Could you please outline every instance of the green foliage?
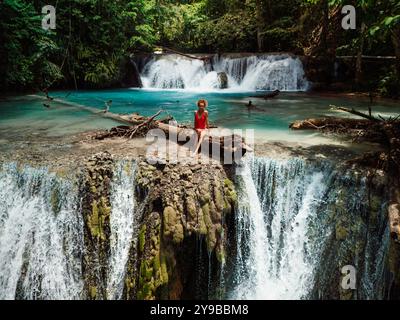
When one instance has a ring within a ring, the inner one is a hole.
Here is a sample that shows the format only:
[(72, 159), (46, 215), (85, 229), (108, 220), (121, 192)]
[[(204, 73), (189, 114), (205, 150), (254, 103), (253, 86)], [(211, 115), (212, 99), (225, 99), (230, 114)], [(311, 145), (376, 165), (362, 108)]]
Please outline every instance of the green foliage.
[(55, 78), (60, 78), (61, 74), (59, 68), (48, 60), (49, 56), (58, 50), (57, 44), (51, 39), (52, 35), (41, 28), (41, 20), (30, 3), (18, 0), (6, 0), (0, 3), (0, 55), (1, 59), (0, 72), (2, 76), (0, 79), (0, 85), (1, 89), (6, 90), (11, 88), (16, 89), (26, 87), (34, 87), (37, 82), (44, 83), (49, 83)]
[(199, 41), (204, 46), (210, 50), (231, 51), (252, 51), (255, 46), (255, 37), (256, 31), (254, 22), (247, 16), (248, 12), (243, 11), (235, 13), (228, 13), (216, 20), (212, 21), (208, 21), (200, 26), (199, 27)]
[(381, 79), (380, 80), (378, 87), (379, 93), (384, 96), (394, 98), (399, 98), (400, 92), (400, 79), (395, 70), (390, 70), (392, 71), (387, 72), (385, 76)]
[[(57, 19), (57, 30), (45, 32), (41, 27), (41, 8), (47, 1), (3, 0), (0, 4), (0, 71), (2, 75), (0, 91), (65, 86), (80, 88), (93, 87), (98, 88), (112, 86), (117, 83), (121, 73), (121, 63), (130, 54), (140, 52), (152, 52), (156, 46), (164, 46), (183, 51), (199, 52), (256, 51), (288, 51), (300, 54), (328, 54), (357, 55), (362, 42), (363, 53), (371, 55), (397, 55), (398, 65), (394, 71), (382, 71), (380, 91), (385, 94), (391, 92), (390, 82), (400, 79), (400, 2), (396, 0), (282, 0), (125, 0), (106, 1), (100, 0), (60, 0), (56, 1)], [(340, 21), (340, 6), (350, 4), (356, 5), (358, 26), (357, 30), (345, 32), (336, 26)], [(361, 21), (366, 27), (365, 32), (360, 32)], [(339, 20), (334, 18), (333, 12), (339, 15)], [(312, 51), (314, 45), (318, 50)]]

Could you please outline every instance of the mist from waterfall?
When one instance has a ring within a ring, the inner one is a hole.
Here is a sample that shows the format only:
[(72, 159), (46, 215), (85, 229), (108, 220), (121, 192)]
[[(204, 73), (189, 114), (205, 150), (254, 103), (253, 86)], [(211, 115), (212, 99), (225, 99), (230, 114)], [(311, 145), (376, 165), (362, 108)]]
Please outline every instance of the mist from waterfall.
[(176, 55), (164, 55), (148, 61), (141, 74), (143, 84), (145, 88), (171, 89), (181, 89), (205, 91), (212, 90), (220, 90), (220, 83), (218, 79), (218, 73), (225, 72), (228, 79), (228, 90), (235, 91), (275, 90), (288, 91), (304, 91), (308, 89), (309, 85), (305, 77), (302, 63), (299, 58), (286, 55), (264, 55), (233, 58), (222, 56), (215, 56), (209, 64), (197, 59), (190, 59)]
[[(338, 288), (342, 264), (353, 264), (359, 272), (357, 296), (364, 299), (381, 299), (388, 242), (387, 222), (384, 200), (378, 215), (379, 220), (378, 227), (365, 222), (368, 209), (368, 194), (364, 179), (359, 180), (345, 174), (338, 174), (329, 163), (311, 164), (301, 159), (277, 160), (265, 158), (247, 157), (242, 164), (242, 172), (237, 177), (239, 200), (235, 221), (236, 246), (232, 272), (227, 297), (231, 299), (302, 299), (329, 298), (332, 288)], [(343, 240), (337, 240), (335, 233), (338, 223), (344, 216), (349, 219), (348, 224), (358, 224), (350, 227), (351, 233)], [(348, 197), (344, 198), (344, 192), (348, 192)]]

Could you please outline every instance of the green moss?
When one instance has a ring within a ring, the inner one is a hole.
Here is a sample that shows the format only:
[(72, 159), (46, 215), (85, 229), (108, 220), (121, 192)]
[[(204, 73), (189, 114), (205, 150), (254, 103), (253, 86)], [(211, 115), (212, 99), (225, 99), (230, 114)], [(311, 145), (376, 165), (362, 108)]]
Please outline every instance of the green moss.
[(236, 190), (229, 190), (231, 189), (227, 190), (227, 196), (231, 203), (236, 204), (238, 200), (237, 195), (235, 191)]
[(161, 266), (160, 260), (160, 256), (158, 251), (157, 253), (153, 259), (153, 268), (155, 273), (157, 273), (159, 270)]
[(180, 223), (176, 225), (174, 229), (173, 240), (174, 243), (178, 244), (182, 242), (184, 238), (184, 232), (182, 224), (180, 224)]
[(342, 225), (338, 225), (340, 224), (336, 225), (336, 239), (340, 241), (345, 240), (347, 237), (349, 233), (349, 231)]
[(348, 291), (344, 291), (340, 292), (340, 300), (351, 300), (353, 296), (353, 292), (350, 290), (346, 290)]
[(222, 193), (219, 189), (220, 188), (215, 187), (214, 190), (215, 203), (216, 207), (219, 211), (222, 211), (224, 207), (224, 199)]
[(176, 213), (173, 207), (168, 206), (166, 207), (165, 207), (163, 212), (164, 222), (164, 233), (166, 236), (170, 236), (173, 232), (174, 225), (176, 220)]
[(203, 218), (205, 225), (208, 231), (212, 226), (212, 221), (210, 215), (210, 208), (208, 203), (207, 203), (202, 206)]
[(93, 200), (92, 205), (91, 203), (92, 209), (91, 215), (88, 220), (89, 224), (89, 228), (91, 232), (92, 237), (94, 238), (98, 237), (100, 232), (99, 227), (99, 214), (98, 205), (96, 200)]
[(157, 247), (157, 246), (159, 242), (158, 237), (154, 235), (151, 237), (151, 239), (153, 247)]
[(203, 235), (206, 235), (207, 233), (207, 227), (204, 219), (204, 215), (202, 209), (200, 209), (199, 218), (199, 233)]
[(93, 184), (90, 188), (90, 192), (94, 195), (97, 194), (97, 189)]
[(161, 277), (163, 281), (164, 284), (168, 283), (168, 273), (166, 259), (164, 255), (162, 255), (161, 258)]
[(58, 188), (54, 188), (51, 193), (51, 197), (50, 202), (51, 200), (51, 206), (54, 213), (57, 214), (59, 213), (61, 209), (60, 200), (60, 196), (61, 196)]
[(234, 186), (233, 182), (229, 179), (227, 178), (225, 179), (224, 180), (224, 186), (230, 190), (234, 190), (235, 189)]
[(96, 286), (90, 286), (89, 291), (90, 298), (93, 300), (96, 299), (97, 295), (97, 290)]
[(216, 249), (216, 256), (217, 260), (221, 263), (224, 263), (225, 261), (225, 250), (223, 246), (218, 246)]
[(107, 200), (104, 196), (100, 198), (100, 202), (99, 211), (100, 215), (104, 217), (109, 217), (111, 212), (111, 208), (108, 204), (108, 202)]
[(142, 260), (140, 265), (139, 276), (139, 288), (137, 294), (137, 299), (154, 299), (154, 292), (156, 288), (157, 288), (159, 284), (157, 283), (160, 281), (155, 281), (154, 276), (152, 276), (156, 273), (154, 267), (154, 259), (152, 264), (145, 260)]
[(230, 202), (226, 199), (224, 199), (224, 206), (223, 211), (225, 214), (229, 214), (232, 210), (232, 208)]
[(173, 242), (177, 244), (181, 242), (184, 238), (184, 230), (179, 218), (179, 217), (175, 209), (170, 206), (166, 206), (168, 207), (165, 207), (163, 212), (164, 220), (164, 235), (168, 237), (168, 236), (172, 236), (172, 238)]
[(145, 243), (146, 230), (146, 226), (144, 223), (141, 227), (139, 234), (139, 251), (142, 252), (144, 251)]
[(143, 284), (148, 281), (151, 280), (153, 272), (153, 268), (149, 266), (147, 261), (146, 260), (142, 260), (141, 262), (140, 269), (140, 279), (139, 283), (142, 284)]
[(206, 203), (210, 202), (211, 198), (211, 196), (208, 191), (209, 190), (203, 189), (200, 190), (200, 195), (199, 200), (201, 205), (205, 204)]
[(209, 229), (207, 235), (206, 239), (207, 243), (207, 248), (210, 253), (215, 247), (217, 241), (216, 237), (216, 233), (211, 229)]
[(195, 218), (196, 216), (197, 211), (194, 199), (191, 197), (187, 197), (186, 202), (187, 212), (189, 213), (190, 217)]

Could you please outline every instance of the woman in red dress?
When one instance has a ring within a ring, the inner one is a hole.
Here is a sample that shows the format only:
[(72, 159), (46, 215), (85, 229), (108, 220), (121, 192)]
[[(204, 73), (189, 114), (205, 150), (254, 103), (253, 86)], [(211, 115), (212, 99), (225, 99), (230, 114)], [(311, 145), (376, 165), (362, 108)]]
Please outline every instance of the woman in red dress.
[(208, 102), (206, 100), (202, 99), (197, 102), (198, 109), (195, 113), (194, 120), (194, 126), (198, 137), (198, 141), (194, 154), (197, 154), (198, 151), (206, 133), (206, 130), (209, 129), (208, 115), (208, 111), (204, 110), (207, 106)]

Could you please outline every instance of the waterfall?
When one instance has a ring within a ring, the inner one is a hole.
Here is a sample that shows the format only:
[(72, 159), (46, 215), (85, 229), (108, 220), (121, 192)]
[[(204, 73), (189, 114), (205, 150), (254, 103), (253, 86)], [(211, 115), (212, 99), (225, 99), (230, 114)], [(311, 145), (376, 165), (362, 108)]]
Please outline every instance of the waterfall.
[[(385, 203), (379, 211), (379, 227), (374, 226), (370, 227), (366, 218), (368, 194), (364, 178), (358, 180), (351, 176), (336, 172), (329, 163), (311, 164), (297, 158), (281, 161), (263, 158), (246, 158), (243, 163), (242, 173), (237, 179), (239, 198), (236, 220), (236, 253), (228, 298), (239, 299), (291, 299), (330, 298), (330, 290), (339, 288), (339, 276), (341, 267), (350, 263), (359, 271), (357, 294), (359, 298), (381, 297), (376, 286), (385, 281), (383, 272), (387, 249), (387, 221), (385, 217)], [(350, 231), (345, 240), (337, 239), (338, 222), (345, 219)], [(357, 228), (351, 223), (357, 223)]]
[[(0, 299), (85, 299), (82, 269), (82, 262), (85, 250), (84, 245), (84, 224), (80, 206), (79, 187), (70, 180), (63, 179), (43, 168), (38, 169), (27, 166), (19, 167), (15, 164), (5, 164), (0, 171)], [(111, 187), (110, 244), (110, 256), (108, 264), (107, 299), (121, 299), (124, 285), (124, 279), (131, 246), (136, 244), (138, 221), (135, 209), (134, 188), (135, 162), (117, 162)]]
[(83, 220), (79, 212), (76, 186), (66, 180), (60, 178), (44, 169), (36, 169), (28, 167), (19, 170), (16, 164), (8, 164), (3, 166), (0, 172), (0, 299), (80, 299), (83, 287), (81, 262), (83, 249)]
[[(235, 239), (227, 253), (227, 260), (216, 280), (209, 274), (197, 280), (199, 287), (230, 299), (337, 299), (348, 293), (339, 289), (342, 275), (340, 269), (346, 265), (353, 265), (357, 272), (357, 284), (351, 299), (383, 299), (386, 291), (389, 238), (385, 184), (374, 184), (359, 171), (338, 169), (328, 161), (318, 161), (311, 163), (301, 159), (275, 160), (267, 158), (246, 157), (241, 161), (242, 173), (236, 177), (238, 205), (228, 224)], [(0, 299), (85, 299), (82, 262), (85, 254), (84, 222), (80, 202), (85, 195), (80, 195), (78, 183), (51, 172), (46, 168), (36, 168), (9, 163), (0, 166)], [(129, 161), (116, 162), (111, 188), (110, 245), (106, 285), (108, 299), (121, 299), (128, 261), (135, 254), (141, 215), (134, 197), (136, 163)], [(206, 261), (200, 247), (198, 265), (203, 268)]]
[(151, 60), (145, 65), (141, 75), (144, 87), (150, 88), (171, 89), (214, 90), (219, 88), (218, 75), (219, 72), (225, 72), (228, 78), (228, 89), (243, 91), (268, 90), (295, 91), (304, 91), (308, 89), (308, 83), (305, 77), (302, 63), (299, 58), (286, 55), (266, 55), (232, 58), (224, 56), (219, 57), (215, 56), (212, 60), (211, 64), (207, 64), (200, 60), (183, 58), (177, 55), (165, 55)]
[(121, 299), (124, 285), (124, 280), (129, 254), (132, 244), (136, 243), (139, 224), (138, 220), (139, 216), (135, 214), (136, 204), (134, 196), (135, 182), (135, 177), (136, 163), (123, 161), (118, 163), (114, 172), (114, 178), (112, 183), (111, 198), (111, 205), (112, 209), (110, 218), (111, 234), (110, 244), (111, 252), (109, 262), (109, 271), (107, 287), (108, 295), (108, 299)]

